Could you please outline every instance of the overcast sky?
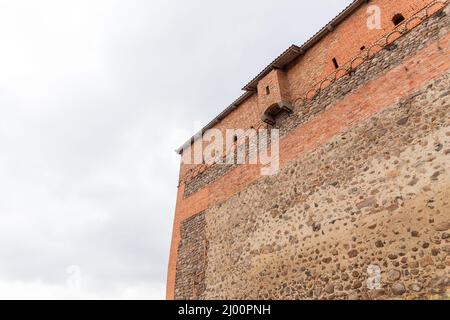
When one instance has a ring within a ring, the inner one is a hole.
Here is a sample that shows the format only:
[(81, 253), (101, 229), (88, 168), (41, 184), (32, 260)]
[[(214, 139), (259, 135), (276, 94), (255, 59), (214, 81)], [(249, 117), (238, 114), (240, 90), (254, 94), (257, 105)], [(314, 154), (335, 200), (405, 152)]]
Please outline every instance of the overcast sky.
[(351, 0), (282, 1), (150, 0), (0, 0), (0, 298), (162, 299), (165, 295), (166, 271), (175, 203), (179, 158), (173, 151), (193, 134), (199, 124), (204, 125), (240, 95), (240, 88), (291, 44), (301, 44), (349, 4)]

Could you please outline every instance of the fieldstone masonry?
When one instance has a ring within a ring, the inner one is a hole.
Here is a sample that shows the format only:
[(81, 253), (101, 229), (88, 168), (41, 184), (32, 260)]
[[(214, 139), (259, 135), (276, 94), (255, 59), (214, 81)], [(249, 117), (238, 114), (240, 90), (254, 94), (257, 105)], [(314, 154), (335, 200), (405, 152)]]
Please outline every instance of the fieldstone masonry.
[[(181, 222), (177, 257), (174, 299), (403, 299), (448, 298), (450, 285), (450, 70), (447, 61), (432, 62), (437, 76), (422, 82), (416, 90), (398, 96), (397, 101), (386, 104), (381, 96), (372, 96), (380, 111), (347, 126), (325, 142), (285, 163), (277, 175), (258, 178), (224, 201), (209, 204), (204, 210)], [(276, 123), (284, 139), (292, 139), (292, 132), (333, 108), (352, 93), (369, 87), (371, 82), (382, 77), (395, 68), (417, 68), (406, 61), (415, 55), (423, 59), (432, 59), (432, 53), (427, 48), (448, 54), (450, 17), (448, 7), (430, 18), (356, 69), (354, 73), (338, 80), (304, 105), (295, 105), (292, 115), (283, 115)], [(181, 198), (188, 199), (233, 172), (236, 166), (213, 166), (185, 183)], [(370, 270), (380, 270), (381, 281), (379, 288), (367, 287), (372, 275)], [(408, 79), (397, 86), (410, 86)], [(360, 106), (354, 104), (355, 114)]]

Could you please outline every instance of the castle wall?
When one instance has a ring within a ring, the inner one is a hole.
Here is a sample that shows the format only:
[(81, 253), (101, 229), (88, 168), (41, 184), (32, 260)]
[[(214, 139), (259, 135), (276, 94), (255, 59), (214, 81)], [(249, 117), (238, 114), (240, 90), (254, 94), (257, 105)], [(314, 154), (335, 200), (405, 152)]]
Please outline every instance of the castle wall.
[[(417, 296), (441, 293), (446, 290), (449, 262), (448, 233), (450, 212), (448, 176), (450, 164), (449, 59), (448, 16), (437, 15), (428, 20), (362, 65), (351, 75), (343, 77), (328, 87), (306, 104), (295, 108), (293, 114), (276, 121), (282, 135), (280, 148), (282, 169), (275, 177), (259, 177), (259, 166), (245, 165), (227, 167), (212, 166), (182, 182), (179, 188), (169, 269), (168, 298), (320, 298), (387, 297), (403, 294)], [(224, 129), (240, 122), (246, 125), (260, 112), (252, 112), (259, 106), (253, 96), (244, 103), (252, 106), (246, 118), (241, 118), (242, 105), (220, 124)], [(351, 22), (366, 21), (364, 6), (324, 38), (324, 46), (331, 47), (329, 42), (350, 31)], [(366, 291), (367, 269), (368, 265), (377, 265), (382, 272), (383, 288), (375, 291)], [(393, 2), (379, 0), (379, 6), (390, 6), (389, 10), (408, 14), (429, 1)], [(308, 72), (297, 68), (322, 41), (286, 72), (292, 88), (301, 88), (299, 79)], [(356, 41), (340, 39), (334, 41), (353, 47)], [(369, 36), (355, 34), (355, 39), (372, 40)], [(182, 168), (180, 178), (188, 171)], [(323, 75), (330, 71), (323, 67)]]

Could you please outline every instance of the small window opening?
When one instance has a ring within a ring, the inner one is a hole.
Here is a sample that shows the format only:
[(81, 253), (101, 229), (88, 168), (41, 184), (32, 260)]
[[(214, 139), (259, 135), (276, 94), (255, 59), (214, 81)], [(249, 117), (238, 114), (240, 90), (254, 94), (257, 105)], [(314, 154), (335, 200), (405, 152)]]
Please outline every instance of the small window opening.
[(266, 94), (269, 95), (270, 95), (270, 88), (268, 85), (266, 88)]
[(339, 65), (336, 58), (333, 58), (332, 60), (335, 68), (338, 69), (339, 67)]
[(404, 16), (401, 14), (397, 14), (392, 18), (392, 22), (397, 26), (398, 25), (405, 20)]
[(359, 49), (362, 51), (366, 49), (366, 48), (367, 47), (363, 46)]
[(238, 136), (236, 135), (234, 135), (233, 140), (234, 138), (234, 142), (235, 144), (238, 140)]

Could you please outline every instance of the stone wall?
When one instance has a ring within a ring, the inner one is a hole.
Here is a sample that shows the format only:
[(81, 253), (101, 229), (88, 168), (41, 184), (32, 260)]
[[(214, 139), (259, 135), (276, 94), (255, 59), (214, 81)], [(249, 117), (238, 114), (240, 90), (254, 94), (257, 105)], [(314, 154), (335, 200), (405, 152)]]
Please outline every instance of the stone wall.
[[(280, 136), (283, 137), (289, 132), (300, 125), (306, 123), (346, 96), (362, 86), (369, 81), (376, 78), (397, 66), (407, 57), (412, 55), (438, 39), (442, 30), (447, 29), (450, 22), (449, 17), (443, 17), (441, 13), (420, 25), (409, 34), (396, 41), (395, 44), (386, 49), (381, 51), (373, 58), (358, 67), (352, 75), (348, 75), (341, 78), (336, 82), (322, 91), (311, 101), (304, 105), (296, 106), (293, 113), (288, 115), (284, 114), (278, 119), (274, 128), (280, 129)], [(187, 181), (184, 193), (184, 197), (188, 197), (192, 194), (207, 186), (236, 167), (236, 165), (229, 165), (215, 164), (210, 167), (198, 175)]]
[[(408, 295), (421, 298), (432, 294), (445, 294), (449, 284), (450, 256), (450, 152), (450, 103), (449, 98), (450, 76), (446, 75), (365, 122), (357, 125), (347, 132), (337, 136), (330, 142), (289, 165), (277, 176), (264, 178), (224, 203), (206, 211), (206, 229), (209, 242), (205, 298), (248, 299), (295, 299), (314, 298), (327, 299), (363, 297), (368, 298)], [(367, 289), (367, 267), (377, 265), (382, 273), (382, 289), (371, 291)]]
[[(391, 32), (395, 27), (392, 21), (393, 16), (401, 13), (407, 20), (418, 14), (430, 13), (442, 6), (441, 0), (372, 0), (366, 2), (344, 20), (334, 26), (331, 31), (322, 38), (302, 55), (281, 69), (285, 71), (281, 87), (285, 88), (283, 96), (289, 102), (293, 104), (314, 84), (323, 80), (335, 71), (333, 59), (337, 59), (341, 68), (357, 55), (361, 54), (361, 47), (369, 48), (383, 36)], [(269, 106), (266, 100), (265, 85), (272, 83), (272, 91), (277, 92), (279, 88), (274, 83), (273, 74), (281, 71), (276, 69), (259, 81), (257, 91), (250, 91), (250, 96), (243, 100), (232, 102), (236, 107), (233, 111), (214, 125), (215, 129), (223, 130), (233, 128), (258, 128), (261, 123), (261, 117), (263, 113)], [(367, 22), (369, 6), (378, 6), (382, 12), (381, 19), (381, 29), (367, 29)], [(182, 164), (180, 168), (180, 182), (196, 175), (203, 170), (203, 165), (194, 165)], [(407, 24), (411, 27), (420, 21), (414, 19)], [(268, 101), (281, 102), (270, 99)]]
[[(188, 216), (203, 208), (201, 213), (181, 222), (181, 238), (177, 251), (175, 298), (274, 299), (298, 299), (409, 298), (427, 298), (434, 295), (446, 296), (449, 285), (450, 254), (450, 80), (448, 55), (449, 49), (448, 33), (449, 17), (440, 13), (399, 40), (391, 50), (384, 50), (374, 59), (361, 66), (352, 76), (344, 77), (326, 89), (306, 106), (297, 106), (292, 117), (280, 119), (277, 124), (283, 133), (282, 172), (272, 177), (253, 178), (252, 182), (239, 189), (223, 178), (250, 179), (245, 167), (212, 169), (180, 190), (177, 210)], [(372, 291), (367, 288), (368, 266), (379, 268), (381, 272), (381, 288)], [(302, 131), (311, 132), (308, 126), (317, 126), (314, 121), (329, 121), (334, 118), (336, 128), (322, 130), (305, 140)], [(222, 188), (238, 190), (230, 196), (212, 197), (211, 193), (222, 194)], [(380, 92), (380, 83), (393, 85), (391, 92)]]
[(193, 299), (201, 297), (205, 290), (205, 281), (204, 281), (206, 266), (206, 256), (208, 248), (208, 243), (205, 236), (205, 214), (199, 214), (182, 222), (181, 233), (182, 239), (179, 246), (179, 252), (177, 264), (177, 270), (175, 282), (175, 299)]
[[(287, 88), (286, 95), (295, 99), (314, 83), (323, 79), (335, 70), (332, 58), (336, 58), (341, 66), (360, 53), (362, 45), (368, 48), (395, 27), (392, 21), (393, 16), (400, 13), (408, 20), (419, 11), (437, 0), (370, 0), (361, 6), (343, 21), (333, 27), (332, 31), (324, 36), (321, 40), (285, 68), (287, 77), (284, 82)], [(260, 99), (264, 102), (265, 88), (264, 83), (272, 78), (270, 74), (266, 78), (261, 79), (259, 89), (243, 101), (237, 103), (236, 109), (216, 124), (214, 128), (222, 130), (233, 128), (243, 128), (258, 127), (262, 114), (268, 106), (266, 103), (257, 103)], [(368, 8), (373, 5), (378, 6), (382, 12), (381, 19), (381, 29), (367, 29)], [(195, 175), (201, 165), (184, 165), (180, 166), (180, 181), (184, 180), (185, 176)], [(439, 4), (429, 9), (430, 13), (433, 8), (438, 8)]]

